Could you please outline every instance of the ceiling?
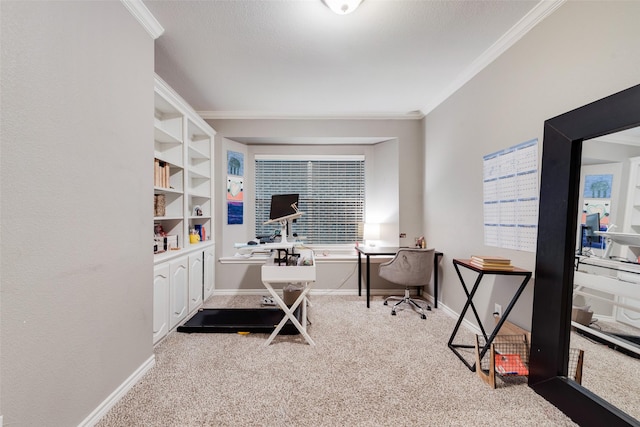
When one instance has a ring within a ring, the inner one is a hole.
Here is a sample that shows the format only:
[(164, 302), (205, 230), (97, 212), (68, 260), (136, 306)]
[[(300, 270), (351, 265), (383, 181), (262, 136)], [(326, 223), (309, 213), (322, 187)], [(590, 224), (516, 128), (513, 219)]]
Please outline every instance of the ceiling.
[(165, 30), (156, 41), (155, 71), (205, 118), (421, 118), (493, 60), (563, 2), (528, 0), (473, 0), (469, 1), (401, 0), (364, 0), (358, 9), (347, 15), (335, 15), (319, 0), (213, 0), (207, 1), (145, 0), (144, 4)]

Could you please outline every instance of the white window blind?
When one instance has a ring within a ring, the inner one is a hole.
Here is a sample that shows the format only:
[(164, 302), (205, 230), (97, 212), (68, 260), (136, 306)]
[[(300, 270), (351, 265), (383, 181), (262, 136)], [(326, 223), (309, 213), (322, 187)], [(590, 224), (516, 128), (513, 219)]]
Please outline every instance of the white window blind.
[(256, 224), (256, 236), (271, 235), (279, 226), (275, 224), (263, 225), (269, 218), (271, 196), (275, 194), (299, 194), (298, 209), (305, 214), (293, 224), (291, 231), (307, 238), (305, 242), (311, 244), (347, 244), (362, 240), (362, 223), (364, 219), (365, 201), (365, 170), (364, 159), (341, 159), (337, 158), (313, 160), (292, 159), (257, 159), (255, 164)]

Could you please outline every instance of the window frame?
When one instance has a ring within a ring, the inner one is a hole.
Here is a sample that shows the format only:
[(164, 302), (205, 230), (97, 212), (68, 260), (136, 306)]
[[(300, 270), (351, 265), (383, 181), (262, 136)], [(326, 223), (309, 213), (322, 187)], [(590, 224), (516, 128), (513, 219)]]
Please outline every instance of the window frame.
[[(361, 184), (362, 200), (362, 206), (355, 237), (357, 242), (362, 240), (362, 225), (365, 219), (367, 200), (367, 163), (365, 154), (336, 154), (332, 155), (324, 154), (255, 154), (253, 157), (253, 166), (255, 178), (253, 188), (253, 209), (255, 217), (254, 228), (254, 234), (259, 235), (262, 231), (260, 228), (262, 224), (262, 219), (259, 219), (258, 205), (261, 204), (264, 211), (264, 204), (258, 202), (258, 161), (290, 161), (311, 162), (334, 161), (355, 161), (362, 162), (362, 180)], [(352, 246), (356, 241), (338, 241), (328, 242), (323, 240), (310, 243), (310, 245), (319, 246)], [(299, 191), (301, 202), (304, 197), (303, 193)], [(301, 205), (301, 209), (304, 213), (304, 201)], [(297, 191), (293, 190), (289, 193), (294, 193)], [(284, 194), (282, 192), (274, 194)]]

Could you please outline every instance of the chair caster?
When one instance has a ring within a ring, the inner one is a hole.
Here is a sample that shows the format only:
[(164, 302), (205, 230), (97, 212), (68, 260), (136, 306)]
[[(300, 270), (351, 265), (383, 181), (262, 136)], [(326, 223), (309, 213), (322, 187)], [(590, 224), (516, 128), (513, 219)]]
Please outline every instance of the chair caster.
[(393, 311), (390, 313), (395, 316), (397, 314), (395, 313), (397, 312)]
[(387, 301), (383, 301), (385, 302), (383, 303), (385, 306), (389, 304), (388, 303)]
[(427, 318), (426, 315), (422, 314), (421, 317), (422, 319), (426, 319)]
[(427, 311), (431, 311), (431, 309), (432, 311), (431, 306), (427, 306), (426, 309)]

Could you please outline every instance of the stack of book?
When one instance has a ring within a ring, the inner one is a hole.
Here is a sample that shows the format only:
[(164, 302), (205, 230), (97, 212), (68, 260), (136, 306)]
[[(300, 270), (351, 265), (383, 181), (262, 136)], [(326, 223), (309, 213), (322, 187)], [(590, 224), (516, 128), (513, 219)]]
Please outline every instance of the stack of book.
[(472, 256), (470, 263), (475, 266), (483, 269), (500, 270), (513, 270), (513, 266), (511, 264), (511, 260), (506, 258), (493, 256)]
[(154, 186), (157, 187), (170, 188), (170, 167), (169, 163), (156, 159), (154, 161)]

